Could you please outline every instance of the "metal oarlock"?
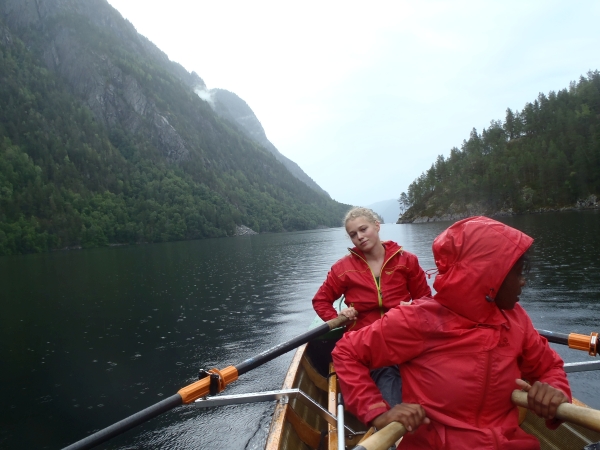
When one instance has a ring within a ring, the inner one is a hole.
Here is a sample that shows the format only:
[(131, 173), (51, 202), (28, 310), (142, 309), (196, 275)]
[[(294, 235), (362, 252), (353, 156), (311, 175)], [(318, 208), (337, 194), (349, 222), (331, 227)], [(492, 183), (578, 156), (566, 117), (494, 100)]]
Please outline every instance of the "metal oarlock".
[(205, 369), (199, 369), (199, 375), (198, 379), (201, 380), (207, 377), (210, 377), (209, 391), (209, 395), (213, 396), (219, 393), (220, 384), (220, 378), (219, 374), (210, 371)]

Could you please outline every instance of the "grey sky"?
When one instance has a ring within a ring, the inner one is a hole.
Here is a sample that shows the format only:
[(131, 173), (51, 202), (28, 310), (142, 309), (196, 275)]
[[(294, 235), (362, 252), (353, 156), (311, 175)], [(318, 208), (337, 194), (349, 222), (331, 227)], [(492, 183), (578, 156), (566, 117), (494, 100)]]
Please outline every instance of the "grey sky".
[(117, 10), (170, 57), (190, 71), (196, 71), (210, 88), (223, 88), (235, 93), (247, 102), (259, 119), (273, 145), (295, 162), (337, 201), (361, 206), (396, 197), (441, 155), (447, 155), (453, 146), (460, 147), (474, 126), (480, 132), (493, 120), (504, 120), (506, 107), (520, 110), (540, 93), (561, 90), (590, 70), (600, 69), (598, 50), (600, 46), (600, 2), (594, 1), (392, 1), (254, 1), (108, 0)]

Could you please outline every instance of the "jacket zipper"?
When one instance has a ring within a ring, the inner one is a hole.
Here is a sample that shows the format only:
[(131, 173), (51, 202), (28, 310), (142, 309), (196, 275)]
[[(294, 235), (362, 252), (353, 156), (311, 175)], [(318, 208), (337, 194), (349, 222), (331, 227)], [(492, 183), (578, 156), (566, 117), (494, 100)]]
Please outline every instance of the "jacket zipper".
[[(477, 411), (477, 427), (480, 428), (480, 419), (487, 392), (488, 383), (484, 381), (484, 389), (482, 394), (481, 401), (479, 407)], [(490, 361), (489, 352), (485, 352), (486, 360), (485, 364), (486, 366), (486, 375), (484, 379), (484, 380), (488, 380), (489, 379), (490, 367)]]
[[(478, 428), (480, 428), (480, 420), (481, 414), (485, 401), (487, 394), (488, 386), (489, 382), (485, 382), (480, 404), (478, 410), (476, 423)], [(486, 375), (485, 380), (489, 380), (490, 370), (491, 365), (490, 362), (490, 352), (486, 352)], [(494, 441), (494, 448), (499, 448), (498, 439), (493, 429), (489, 429), (490, 432)]]
[(379, 284), (376, 278), (367, 261), (358, 254), (351, 249), (349, 249), (350, 253), (354, 254), (366, 264), (370, 271), (372, 275), (375, 284), (378, 297), (378, 303), (380, 310), (380, 315), (383, 316), (384, 314), (382, 301), (381, 286), (380, 287), (381, 281), (381, 274), (383, 271), (386, 264), (397, 254), (403, 250), (402, 247), (395, 252), (386, 260), (384, 262), (380, 270), (380, 279)]
[[(489, 382), (485, 382), (482, 398), (478, 412), (477, 421), (477, 427), (480, 428), (480, 422), (479, 418), (481, 417), (481, 412), (485, 403), (485, 399), (486, 399)], [(486, 354), (486, 361), (487, 369), (486, 380), (489, 380), (490, 370), (491, 365), (490, 362), (490, 356), (491, 352), (489, 350)], [(498, 437), (494, 429), (490, 429), (496, 450), (499, 446)], [(502, 310), (500, 310), (503, 314), (508, 321), (508, 319)], [(508, 330), (511, 328), (507, 326)], [(492, 327), (485, 327), (488, 328), (494, 328)]]

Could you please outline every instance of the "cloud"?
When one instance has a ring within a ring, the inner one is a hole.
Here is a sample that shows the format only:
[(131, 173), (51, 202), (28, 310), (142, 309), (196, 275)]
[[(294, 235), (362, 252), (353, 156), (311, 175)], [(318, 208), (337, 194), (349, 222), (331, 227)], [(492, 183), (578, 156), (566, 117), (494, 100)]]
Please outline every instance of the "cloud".
[(209, 103), (214, 110), (215, 105), (213, 93), (206, 89), (205, 89), (198, 87), (195, 89), (195, 93), (203, 100)]

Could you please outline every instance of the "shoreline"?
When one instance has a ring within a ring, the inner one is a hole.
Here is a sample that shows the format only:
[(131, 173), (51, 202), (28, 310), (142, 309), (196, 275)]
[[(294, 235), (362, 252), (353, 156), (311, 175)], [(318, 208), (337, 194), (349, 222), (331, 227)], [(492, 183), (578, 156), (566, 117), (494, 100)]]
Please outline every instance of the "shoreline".
[(401, 215), (395, 223), (404, 224), (410, 223), (414, 224), (435, 222), (452, 221), (453, 222), (477, 215), (486, 216), (491, 218), (533, 214), (540, 214), (556, 212), (570, 212), (595, 211), (600, 210), (600, 202), (595, 202), (591, 205), (580, 206), (578, 205), (568, 207), (554, 208), (542, 208), (516, 213), (511, 209), (492, 212), (479, 210), (474, 210), (461, 213), (450, 213), (432, 216), (416, 216), (412, 218), (403, 219)]

